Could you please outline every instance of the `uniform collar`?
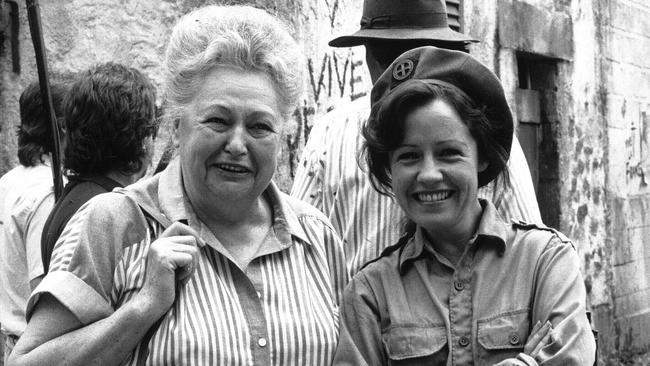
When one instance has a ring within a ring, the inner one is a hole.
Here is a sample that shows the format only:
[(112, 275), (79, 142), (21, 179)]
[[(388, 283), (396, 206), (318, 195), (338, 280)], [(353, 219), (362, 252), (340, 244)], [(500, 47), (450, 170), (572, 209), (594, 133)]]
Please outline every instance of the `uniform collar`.
[[(476, 249), (480, 247), (487, 250), (494, 249), (502, 256), (506, 249), (507, 237), (506, 227), (495, 207), (489, 200), (479, 199), (482, 209), (481, 219), (476, 233), (472, 240), (472, 245)], [(408, 264), (424, 256), (431, 255), (426, 247), (428, 241), (425, 236), (422, 229), (418, 227), (413, 237), (409, 240), (400, 253), (399, 260), (399, 271), (403, 274), (406, 269)]]
[[(180, 160), (177, 158), (171, 161), (166, 169), (160, 173), (160, 179), (158, 187), (158, 200), (162, 213), (172, 221), (187, 220), (190, 226), (201, 227), (195, 213), (183, 188), (182, 173), (180, 167)], [(284, 195), (277, 187), (274, 182), (271, 182), (263, 194), (268, 199), (273, 211), (273, 229), (278, 239), (283, 246), (287, 247), (293, 242), (290, 236), (295, 236), (303, 242), (307, 244), (311, 244), (300, 222), (296, 213), (288, 203)]]

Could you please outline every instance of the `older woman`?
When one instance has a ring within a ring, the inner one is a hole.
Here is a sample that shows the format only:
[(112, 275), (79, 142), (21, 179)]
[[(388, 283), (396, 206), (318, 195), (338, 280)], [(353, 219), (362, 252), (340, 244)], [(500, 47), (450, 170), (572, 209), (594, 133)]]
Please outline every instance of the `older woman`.
[(512, 139), (513, 121), (499, 81), (493, 73), (467, 53), (423, 47), (402, 54), (377, 81), (372, 92), (373, 109), (364, 130), (366, 159), (375, 187), (383, 193), (393, 195), (410, 221), (404, 237), (354, 276), (344, 293), (341, 336), (334, 364), (405, 365), (592, 365), (595, 357), (595, 344), (585, 312), (586, 291), (579, 270), (579, 260), (571, 242), (555, 230), (519, 222), (507, 223), (502, 220), (491, 202), (477, 198), (477, 189), (495, 179), (505, 169)]
[(334, 273), (329, 268), (345, 268), (341, 245), (325, 217), (310, 206), (285, 196), (271, 181), (281, 148), (281, 132), (301, 93), (300, 51), (284, 27), (268, 13), (254, 8), (207, 6), (184, 16), (174, 29), (166, 54), (168, 100), (180, 154), (162, 173), (117, 192), (97, 196), (75, 214), (55, 248), (50, 272), (30, 299), (28, 329), (13, 353), (10, 364), (86, 365), (90, 364), (207, 365), (326, 365), (331, 363), (338, 333), (338, 298), (346, 273)]

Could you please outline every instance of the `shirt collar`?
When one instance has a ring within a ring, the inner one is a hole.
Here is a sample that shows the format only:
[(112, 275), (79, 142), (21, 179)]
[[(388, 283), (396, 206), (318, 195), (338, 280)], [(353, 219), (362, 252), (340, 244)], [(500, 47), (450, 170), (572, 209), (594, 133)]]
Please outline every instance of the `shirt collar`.
[[(482, 209), (482, 216), (475, 236), (473, 241), (475, 248), (482, 247), (487, 248), (492, 247), (497, 249), (499, 255), (502, 255), (506, 249), (507, 236), (506, 227), (495, 207), (489, 200), (479, 199)], [(426, 254), (427, 251), (425, 245), (428, 241), (424, 235), (423, 230), (418, 226), (414, 235), (407, 243), (401, 251), (398, 263), (400, 273), (404, 273), (405, 266)]]
[(195, 218), (188, 199), (185, 195), (183, 185), (180, 162), (179, 158), (174, 158), (160, 174), (157, 196), (160, 208), (163, 214), (173, 222), (175, 221), (186, 220), (191, 223)]
[(51, 167), (51, 163), (52, 159), (50, 155), (51, 154), (42, 154), (39, 161), (43, 163), (42, 164), (46, 166)]
[[(180, 160), (176, 158), (171, 161), (166, 169), (160, 173), (160, 177), (158, 193), (158, 199), (162, 213), (172, 221), (187, 220), (191, 227), (195, 223), (199, 227), (195, 214), (187, 197), (184, 193)], [(293, 242), (290, 236), (295, 236), (303, 242), (307, 244), (311, 244), (300, 222), (296, 213), (291, 206), (287, 204), (287, 199), (274, 183), (275, 182), (271, 182), (264, 193), (269, 200), (273, 211), (273, 228), (278, 239), (283, 245), (287, 247)]]

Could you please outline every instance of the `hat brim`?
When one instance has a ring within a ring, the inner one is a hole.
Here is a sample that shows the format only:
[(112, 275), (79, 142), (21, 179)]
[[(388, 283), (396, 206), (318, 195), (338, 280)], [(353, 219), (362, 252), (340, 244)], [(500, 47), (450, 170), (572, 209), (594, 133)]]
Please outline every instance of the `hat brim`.
[(446, 27), (443, 28), (404, 28), (398, 29), (394, 28), (378, 29), (362, 29), (350, 35), (337, 37), (328, 43), (330, 47), (352, 47), (362, 45), (371, 40), (397, 41), (401, 40), (424, 41), (449, 42), (461, 42), (470, 43), (479, 41)]

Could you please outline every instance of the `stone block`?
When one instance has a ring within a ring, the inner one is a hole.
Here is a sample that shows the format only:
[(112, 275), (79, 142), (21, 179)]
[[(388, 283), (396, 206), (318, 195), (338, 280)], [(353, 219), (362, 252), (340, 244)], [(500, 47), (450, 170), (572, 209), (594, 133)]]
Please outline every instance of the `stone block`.
[(641, 116), (642, 104), (639, 99), (630, 96), (622, 95), (608, 94), (606, 101), (607, 105), (606, 112), (606, 123), (608, 127), (612, 127), (625, 129), (629, 128), (632, 123), (638, 124), (639, 117)]
[(498, 29), (499, 42), (501, 46), (550, 57), (568, 60), (573, 60), (573, 29), (571, 17), (567, 14), (550, 10), (521, 1), (513, 0), (499, 0)]
[(650, 258), (636, 258), (635, 260), (619, 265), (613, 266), (613, 297), (616, 298), (631, 294), (646, 289), (648, 286), (648, 281), (647, 276), (650, 271)]
[(608, 54), (610, 59), (618, 62), (632, 64), (647, 69), (650, 64), (647, 58), (647, 51), (650, 47), (650, 38), (646, 36), (641, 36), (627, 31), (610, 28)]
[(642, 99), (650, 97), (650, 69), (642, 69), (633, 65), (616, 63), (612, 63), (610, 72), (612, 73), (607, 81), (607, 86), (608, 92), (617, 95)]
[[(616, 350), (616, 331), (613, 310), (609, 304), (604, 304), (591, 309), (592, 313), (592, 325), (594, 329), (598, 331), (598, 349), (599, 359), (603, 359)], [(597, 364), (601, 365), (604, 363), (600, 362)]]
[(650, 19), (650, 11), (647, 7), (643, 7), (630, 1), (609, 1), (610, 21), (611, 26), (621, 29), (625, 29), (641, 35), (650, 35), (650, 22), (647, 21)]
[(614, 300), (616, 312), (618, 317), (623, 317), (631, 315), (650, 311), (650, 287), (636, 292), (615, 298)]
[[(627, 218), (626, 223), (628, 228), (633, 229), (643, 229), (647, 230), (650, 229), (650, 195), (640, 195), (638, 196), (631, 196), (628, 200), (628, 209), (626, 213)], [(646, 235), (646, 239), (650, 237)]]
[(627, 114), (628, 108), (628, 101), (624, 96), (609, 94), (608, 93), (607, 98), (606, 118), (605, 119), (607, 127), (620, 128), (624, 128), (626, 125), (625, 118)]
[(618, 336), (619, 352), (630, 353), (643, 352), (650, 348), (650, 332), (647, 331), (650, 329), (650, 307), (647, 310), (639, 313), (628, 315), (616, 316), (616, 327), (620, 330)]
[(626, 146), (626, 142), (628, 138), (628, 132), (625, 128), (607, 128), (608, 139), (607, 154), (608, 157), (606, 170), (608, 173), (609, 180), (608, 187), (609, 192), (615, 197), (626, 197), (628, 189), (627, 185), (626, 164), (628, 157), (628, 152)]

